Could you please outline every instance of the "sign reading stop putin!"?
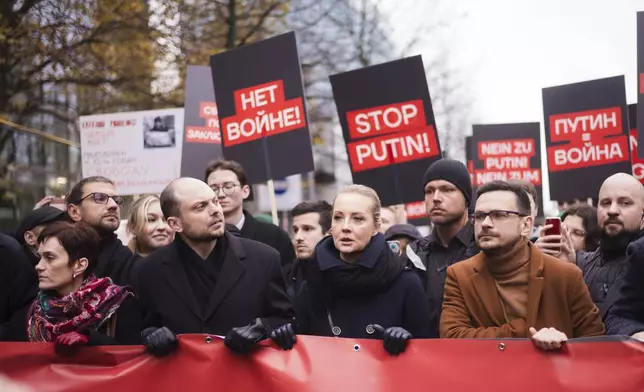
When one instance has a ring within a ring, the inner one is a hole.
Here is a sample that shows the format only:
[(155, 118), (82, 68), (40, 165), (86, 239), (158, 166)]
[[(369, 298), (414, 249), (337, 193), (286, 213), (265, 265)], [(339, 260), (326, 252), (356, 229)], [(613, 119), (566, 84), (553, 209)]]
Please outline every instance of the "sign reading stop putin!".
[(631, 166), (629, 148), (627, 111), (624, 76), (608, 78), (543, 89), (544, 121), (546, 129), (546, 140), (551, 199), (559, 201), (596, 197), (602, 182), (609, 176), (618, 172), (631, 173)]
[(240, 162), (244, 167), (250, 183), (262, 183), (270, 179), (281, 178), (314, 170), (313, 158), (296, 41), (294, 32), (282, 35), (215, 55), (211, 57), (211, 66), (221, 131), (224, 158)]
[[(505, 181), (518, 180), (526, 181), (534, 185), (540, 196), (542, 192), (541, 152), (540, 143), (540, 123), (516, 123), (512, 124), (473, 125), (472, 147), (473, 151), (473, 187), (477, 188), (489, 182), (499, 180)], [(540, 201), (539, 211), (542, 212), (542, 197), (539, 197)]]
[(440, 158), (440, 147), (435, 128), (435, 121), (421, 57), (417, 56), (331, 76), (333, 92), (342, 128), (354, 182), (372, 187), (377, 191), (384, 206), (415, 202), (423, 198), (422, 185), (423, 173), (432, 162)]

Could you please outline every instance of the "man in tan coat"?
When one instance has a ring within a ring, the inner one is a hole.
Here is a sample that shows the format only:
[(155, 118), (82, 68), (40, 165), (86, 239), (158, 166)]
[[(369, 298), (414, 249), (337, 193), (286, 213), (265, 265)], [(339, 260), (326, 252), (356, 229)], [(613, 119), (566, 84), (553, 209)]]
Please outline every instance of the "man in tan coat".
[(475, 228), (476, 241), (481, 251), (478, 255), (448, 268), (440, 327), (440, 335), (444, 338), (531, 338), (538, 347), (545, 349), (557, 349), (569, 338), (603, 335), (605, 332), (598, 309), (593, 303), (578, 267), (542, 253), (529, 240), (532, 223), (529, 197), (519, 186), (496, 180), (479, 188), (475, 211), (472, 217)]

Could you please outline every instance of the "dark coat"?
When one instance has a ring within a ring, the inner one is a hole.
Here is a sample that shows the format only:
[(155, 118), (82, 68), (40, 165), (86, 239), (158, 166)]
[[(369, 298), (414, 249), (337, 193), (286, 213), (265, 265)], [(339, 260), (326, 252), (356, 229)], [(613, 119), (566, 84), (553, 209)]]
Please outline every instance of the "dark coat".
[(582, 270), (584, 281), (588, 288), (594, 303), (597, 305), (603, 318), (605, 318), (609, 309), (614, 303), (619, 293), (619, 288), (623, 279), (628, 261), (626, 255), (626, 250), (618, 251), (611, 253), (604, 252), (600, 247), (592, 252), (577, 251), (576, 256), (576, 264)]
[(126, 285), (131, 285), (134, 273), (134, 269), (138, 267), (140, 260), (142, 260), (141, 256), (135, 254), (117, 238), (116, 234), (112, 234), (101, 241), (101, 252), (99, 256), (97, 264), (93, 272), (98, 278), (107, 277), (111, 278), (114, 284), (123, 286)]
[(630, 244), (627, 250), (627, 261), (626, 272), (623, 277), (618, 293), (617, 299), (614, 304), (609, 310), (605, 320), (607, 333), (611, 335), (623, 335), (630, 336), (636, 333), (644, 331), (644, 237), (642, 237)]
[(243, 238), (236, 237), (226, 232), (227, 246), (223, 264), (206, 312), (202, 312), (191, 288), (175, 242), (157, 250), (140, 262), (134, 287), (140, 298), (145, 312), (145, 327), (167, 327), (176, 334), (201, 333), (224, 335), (232, 328), (246, 325), (259, 316), (269, 327), (275, 327), (293, 320), (294, 312), (290, 299), (287, 294), (277, 251), (261, 243)]
[(244, 211), (245, 220), (241, 232), (243, 238), (251, 239), (265, 244), (277, 250), (280, 255), (281, 265), (284, 271), (285, 271), (295, 258), (295, 252), (290, 238), (288, 234), (278, 226), (260, 221), (256, 219), (248, 212)]
[[(326, 256), (320, 250), (324, 243), (333, 240), (329, 238), (319, 244), (306, 269), (306, 277), (297, 294), (295, 302), (298, 325), (298, 333), (307, 335), (324, 336), (333, 336), (331, 322), (341, 330), (339, 337), (356, 338), (376, 338), (371, 325), (378, 324), (385, 328), (397, 326), (404, 328), (411, 333), (414, 338), (428, 338), (430, 330), (429, 308), (420, 279), (415, 273), (408, 269), (404, 271), (389, 285), (374, 293), (347, 295), (325, 299), (316, 297), (326, 291), (319, 288), (325, 285), (324, 275), (320, 270), (319, 258)], [(398, 256), (393, 253), (388, 246), (384, 246), (375, 263), (388, 263)], [(324, 308), (315, 304), (327, 303)], [(362, 265), (359, 259), (357, 264)]]
[[(133, 296), (128, 296), (121, 304), (118, 309), (109, 319), (105, 321), (101, 327), (94, 331), (89, 331), (89, 341), (88, 345), (92, 346), (113, 345), (136, 345), (141, 344), (141, 334), (143, 322), (142, 311), (138, 299)], [(25, 313), (23, 318), (12, 323), (8, 341), (28, 341), (27, 328), (27, 313)], [(112, 332), (108, 332), (111, 328)]]
[(25, 255), (19, 243), (12, 237), (0, 233), (0, 279), (0, 341), (7, 339), (6, 334), (10, 324), (16, 322), (21, 319), (24, 320), (29, 306), (38, 293), (38, 279), (35, 270)]
[(450, 242), (448, 247), (443, 247), (438, 239), (435, 230), (428, 236), (407, 246), (405, 256), (407, 262), (419, 276), (424, 287), (428, 301), (432, 328), (431, 338), (439, 338), (439, 327), (446, 277), (447, 268), (454, 264), (470, 258), (480, 252), (475, 240), (473, 223), (468, 222), (464, 226)]

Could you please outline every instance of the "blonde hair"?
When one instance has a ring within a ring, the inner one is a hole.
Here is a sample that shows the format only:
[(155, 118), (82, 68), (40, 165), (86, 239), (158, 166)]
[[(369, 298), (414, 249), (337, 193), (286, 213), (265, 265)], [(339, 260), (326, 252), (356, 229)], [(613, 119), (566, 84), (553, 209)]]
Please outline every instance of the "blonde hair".
[(381, 203), (378, 195), (375, 190), (369, 187), (363, 185), (355, 184), (346, 186), (346, 187), (339, 192), (336, 196), (333, 201), (333, 206), (335, 206), (335, 202), (337, 198), (340, 194), (345, 194), (349, 193), (358, 194), (366, 197), (372, 200), (372, 213), (374, 220), (377, 224), (380, 224), (381, 214)]
[(155, 202), (160, 202), (159, 196), (154, 195), (144, 195), (135, 200), (131, 206), (128, 213), (128, 220), (126, 228), (126, 233), (132, 237), (128, 244), (128, 248), (134, 253), (138, 253), (139, 249), (138, 242), (136, 238), (137, 233), (139, 233), (143, 231), (148, 221), (147, 214), (150, 205)]

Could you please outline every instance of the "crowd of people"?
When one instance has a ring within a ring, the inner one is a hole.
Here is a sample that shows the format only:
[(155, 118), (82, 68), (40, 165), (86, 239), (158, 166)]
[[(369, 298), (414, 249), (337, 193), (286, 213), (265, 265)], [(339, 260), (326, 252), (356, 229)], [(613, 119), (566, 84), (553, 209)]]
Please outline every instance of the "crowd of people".
[(497, 181), (479, 187), (474, 195), (470, 176), (464, 164), (447, 158), (430, 164), (418, 189), (424, 193), (427, 216), (434, 229), (424, 238), (414, 226), (398, 221), (399, 210), (382, 206), (377, 193), (366, 185), (351, 185), (338, 192), (331, 205), (325, 201), (305, 201), (292, 208), (292, 238), (281, 228), (255, 219), (242, 205), (251, 192), (242, 165), (232, 161), (217, 160), (206, 168), (204, 179), (178, 178), (167, 185), (160, 195), (140, 196), (129, 209), (127, 227), (131, 240), (125, 245), (116, 236), (124, 200), (109, 178), (87, 177), (75, 185), (65, 199), (65, 211), (53, 206), (39, 206), (24, 217), (14, 238), (0, 233), (3, 271), (0, 284), (0, 341), (53, 342), (61, 353), (72, 353), (75, 347), (86, 345), (143, 344), (153, 356), (169, 356), (178, 346), (177, 334), (195, 333), (225, 336), (224, 344), (235, 353), (246, 354), (258, 349), (260, 340), (270, 339), (284, 351), (295, 347), (298, 335), (382, 339), (384, 349), (393, 356), (403, 353), (410, 339), (451, 338), (529, 338), (542, 350), (557, 350), (569, 339), (612, 334), (644, 339), (644, 186), (630, 174), (618, 173), (605, 180), (599, 192), (597, 208), (581, 204), (570, 206), (562, 215), (562, 231), (549, 235), (550, 224), (537, 228), (539, 197), (530, 183)]

